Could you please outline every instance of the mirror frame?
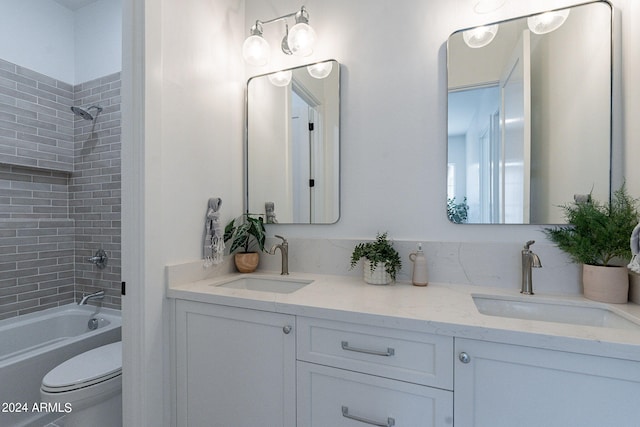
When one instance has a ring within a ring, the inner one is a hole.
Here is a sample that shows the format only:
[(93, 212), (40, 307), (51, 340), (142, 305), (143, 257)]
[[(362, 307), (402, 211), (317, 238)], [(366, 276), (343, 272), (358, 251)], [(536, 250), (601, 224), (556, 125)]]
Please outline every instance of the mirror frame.
[[(613, 113), (614, 105), (614, 82), (615, 64), (614, 60), (615, 44), (614, 40), (615, 10), (610, 1), (606, 0), (594, 0), (585, 2), (525, 15), (487, 23), (468, 28), (465, 28), (454, 31), (449, 37), (446, 42), (447, 56), (446, 64), (447, 114), (447, 128), (449, 124), (449, 77), (450, 73), (449, 54), (449, 45), (451, 37), (456, 34), (481, 26), (488, 26), (494, 24), (500, 24), (522, 19), (541, 14), (550, 11), (568, 9), (595, 4), (602, 4), (608, 7), (610, 11), (609, 28), (609, 45), (610, 53), (608, 58), (609, 72), (608, 90), (609, 88), (608, 113), (609, 130), (608, 135), (609, 139), (608, 146), (609, 157), (608, 164), (608, 194), (607, 201), (610, 201), (613, 193), (614, 168), (614, 127), (615, 125)], [(449, 209), (447, 209), (447, 217), (451, 223), (457, 224), (480, 225), (547, 225), (540, 222), (531, 222), (509, 223), (499, 222), (495, 223), (487, 222), (481, 222), (463, 223), (452, 221), (449, 217)], [(449, 140), (447, 136), (447, 165), (449, 158)], [(563, 203), (568, 203), (572, 200), (568, 200)], [(449, 201), (448, 195), (446, 201)], [(556, 223), (560, 225), (565, 223)]]
[[(243, 173), (244, 209), (245, 214), (249, 214), (264, 217), (265, 224), (276, 225), (320, 225), (318, 226), (335, 224), (340, 220), (342, 213), (342, 110), (341, 106), (342, 84), (342, 64), (336, 59), (331, 58), (327, 59), (303, 64), (290, 68), (272, 71), (272, 72), (251, 76), (247, 81), (245, 88), (245, 118), (243, 156), (244, 175)], [(336, 65), (338, 70), (337, 93), (338, 117), (337, 160), (336, 171), (336, 179), (337, 193), (335, 197), (337, 215), (334, 222), (285, 222), (267, 223), (266, 218), (266, 213), (255, 213), (249, 211), (249, 107), (249, 83), (254, 79), (271, 75), (283, 71), (299, 69), (325, 62), (334, 62), (334, 68)]]

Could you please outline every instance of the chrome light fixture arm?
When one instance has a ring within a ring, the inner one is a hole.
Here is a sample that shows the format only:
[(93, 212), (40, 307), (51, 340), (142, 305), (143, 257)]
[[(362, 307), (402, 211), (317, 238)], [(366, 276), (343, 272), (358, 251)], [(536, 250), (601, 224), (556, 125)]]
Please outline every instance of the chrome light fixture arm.
[[(290, 35), (288, 22), (286, 22), (288, 18), (294, 18), (296, 23), (292, 29), (294, 33), (296, 32), (295, 28), (301, 24), (308, 29), (306, 31), (314, 32), (308, 24), (309, 20), (309, 14), (304, 5), (299, 10), (268, 20), (256, 20), (255, 24), (251, 26), (249, 39), (254, 36), (263, 38), (264, 27), (265, 25), (280, 21), (285, 21), (285, 34), (281, 43), (281, 51), (287, 55), (297, 54), (301, 56), (306, 56), (310, 54), (312, 48), (308, 48), (303, 51), (298, 52), (299, 49), (297, 45), (292, 49), (290, 45)], [(266, 61), (258, 63), (253, 63), (253, 65), (265, 65)], [(251, 59), (245, 56), (245, 60), (250, 63), (252, 63)], [(312, 39), (315, 40), (315, 33), (314, 33)], [(267, 42), (261, 42), (265, 44)]]

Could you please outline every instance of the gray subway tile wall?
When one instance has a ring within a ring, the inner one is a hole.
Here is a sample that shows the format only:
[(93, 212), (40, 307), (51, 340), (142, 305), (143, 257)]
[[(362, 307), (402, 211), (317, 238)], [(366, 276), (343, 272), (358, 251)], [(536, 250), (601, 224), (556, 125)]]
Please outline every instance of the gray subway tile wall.
[[(96, 115), (96, 109), (88, 111), (94, 115), (95, 121), (86, 120), (79, 117), (75, 118), (74, 135), (75, 146), (74, 163), (74, 171), (71, 175), (69, 190), (69, 202), (70, 218), (75, 221), (76, 236), (76, 246), (75, 279), (77, 298), (81, 298), (82, 292), (89, 293), (104, 289), (106, 296), (101, 305), (112, 308), (120, 308), (121, 267), (121, 126), (120, 73), (116, 73), (74, 86), (74, 105), (86, 108), (92, 105), (100, 106), (103, 110)], [(101, 270), (85, 260), (99, 249), (104, 249), (109, 257), (107, 267)]]
[(71, 85), (0, 59), (0, 162), (9, 164), (73, 172), (74, 143), (73, 114), (68, 108), (73, 104), (74, 91)]
[[(0, 319), (11, 317), (71, 302), (83, 293), (104, 289), (107, 295), (102, 306), (120, 309), (120, 231), (121, 227), (120, 117), (120, 72), (74, 86), (0, 59)], [(70, 110), (71, 105), (86, 107), (96, 104), (104, 109), (92, 122), (75, 116)], [(109, 256), (108, 266), (102, 271), (85, 260), (102, 247)]]

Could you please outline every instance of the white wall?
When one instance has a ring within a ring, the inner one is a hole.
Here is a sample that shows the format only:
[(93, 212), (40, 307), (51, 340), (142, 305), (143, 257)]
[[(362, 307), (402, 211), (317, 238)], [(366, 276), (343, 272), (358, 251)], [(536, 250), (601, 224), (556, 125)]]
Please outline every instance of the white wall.
[[(532, 50), (532, 116), (546, 118), (532, 127), (532, 153), (534, 169), (532, 173), (532, 194), (540, 195), (539, 200), (546, 200), (551, 203), (540, 204), (532, 203), (531, 218), (533, 223), (551, 224), (564, 222), (563, 212), (557, 206), (571, 201), (574, 194), (592, 194), (595, 200), (606, 201), (609, 195), (609, 165), (602, 161), (610, 156), (610, 127), (600, 125), (610, 117), (609, 101), (611, 94), (609, 82), (611, 49), (609, 41), (598, 35), (611, 32), (610, 9), (606, 4), (574, 8), (563, 26), (551, 33), (543, 36), (531, 35), (540, 42)], [(583, 68), (582, 64), (590, 64), (588, 71)], [(583, 22), (589, 22), (589, 27), (584, 26)]]
[(290, 110), (291, 86), (279, 87), (273, 85), (266, 76), (250, 80), (249, 105), (248, 115), (251, 119), (248, 123), (248, 134), (252, 143), (248, 155), (250, 170), (255, 172), (248, 175), (249, 193), (263, 196), (251, 198), (249, 212), (256, 214), (265, 212), (265, 202), (273, 202), (278, 222), (292, 222), (293, 207), (292, 202), (291, 154), (289, 141), (291, 141)]
[(208, 198), (222, 197), (221, 220), (225, 223), (242, 211), (243, 88), (245, 83), (240, 55), (244, 9), (241, 0), (202, 1), (198, 0), (125, 0), (125, 66), (123, 72), (123, 118), (123, 154), (123, 280), (128, 282), (128, 293), (123, 299), (123, 316), (126, 326), (123, 338), (125, 352), (123, 358), (125, 404), (124, 411), (125, 425), (170, 425), (171, 410), (169, 361), (172, 350), (168, 340), (171, 316), (168, 301), (164, 298), (165, 282), (164, 269), (166, 265), (177, 264), (202, 258), (204, 222)]
[(74, 13), (52, 0), (3, 0), (0, 6), (0, 57), (8, 61), (71, 84), (75, 84), (74, 71)]
[(0, 58), (70, 84), (77, 84), (120, 71), (122, 66), (122, 0), (99, 0), (74, 12), (51, 0), (3, 0), (0, 5)]
[(120, 71), (122, 67), (122, 0), (100, 0), (77, 10), (74, 15), (75, 64), (74, 68), (75, 76), (75, 84), (80, 83)]

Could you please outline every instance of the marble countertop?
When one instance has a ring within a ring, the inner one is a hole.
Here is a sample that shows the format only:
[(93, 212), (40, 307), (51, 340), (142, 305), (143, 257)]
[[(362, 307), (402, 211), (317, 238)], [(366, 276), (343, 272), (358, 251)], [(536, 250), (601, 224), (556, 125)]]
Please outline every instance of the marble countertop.
[[(407, 283), (397, 283), (386, 286), (367, 285), (359, 277), (293, 273), (286, 279), (314, 281), (291, 294), (228, 288), (217, 286), (232, 279), (244, 276), (239, 274), (226, 274), (218, 277), (175, 284), (170, 283), (166, 293), (169, 298), (180, 299), (233, 306), (303, 316), (322, 318), (437, 334), (461, 338), (467, 338), (611, 357), (640, 361), (640, 329), (619, 329), (492, 316), (479, 313), (473, 301), (472, 295), (486, 295), (530, 301), (552, 301), (570, 304), (583, 304), (599, 307), (605, 306), (634, 319), (640, 324), (640, 304), (604, 304), (590, 301), (580, 296), (535, 295), (523, 297), (517, 289), (509, 290), (477, 286), (431, 283), (425, 287), (417, 287)], [(250, 277), (282, 278), (278, 273), (253, 273)]]

